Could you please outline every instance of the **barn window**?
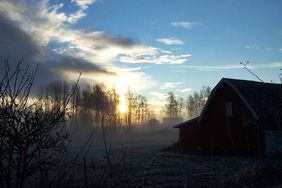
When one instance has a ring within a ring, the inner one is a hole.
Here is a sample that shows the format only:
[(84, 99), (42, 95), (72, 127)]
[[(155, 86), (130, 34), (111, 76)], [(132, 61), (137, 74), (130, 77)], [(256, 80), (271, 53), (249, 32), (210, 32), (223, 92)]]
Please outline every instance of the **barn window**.
[(228, 116), (232, 116), (232, 102), (226, 102), (226, 106), (224, 107), (226, 107), (225, 111), (225, 115)]

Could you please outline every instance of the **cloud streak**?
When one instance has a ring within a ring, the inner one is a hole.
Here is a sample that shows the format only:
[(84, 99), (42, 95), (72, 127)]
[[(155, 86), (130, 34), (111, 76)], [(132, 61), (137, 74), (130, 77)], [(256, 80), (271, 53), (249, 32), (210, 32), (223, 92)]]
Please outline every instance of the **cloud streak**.
[(184, 43), (184, 42), (178, 39), (172, 38), (160, 38), (155, 40), (158, 42), (166, 45), (183, 45)]
[(157, 56), (139, 55), (126, 56), (122, 56), (120, 57), (120, 61), (124, 63), (130, 63), (135, 64), (142, 63), (161, 64), (172, 64), (170, 65), (177, 64), (182, 64), (185, 62), (187, 62), (192, 55), (190, 54), (179, 55), (175, 55), (163, 54), (164, 55)]
[(190, 88), (185, 88), (183, 89), (178, 89), (175, 91), (181, 92), (179, 93), (184, 93), (192, 91), (192, 89)]
[(248, 49), (258, 49), (260, 48), (256, 45), (246, 45), (245, 48)]
[(170, 89), (177, 87), (179, 85), (183, 83), (181, 82), (165, 82), (160, 88), (161, 90)]
[[(244, 68), (243, 66), (238, 64), (239, 65), (224, 65), (220, 66), (206, 65), (198, 65), (200, 66), (194, 65), (189, 65), (177, 66), (177, 68), (195, 69), (199, 71), (211, 71), (228, 70), (240, 69)], [(248, 68), (251, 69), (268, 68), (282, 68), (282, 62), (274, 62), (272, 63), (267, 64), (253, 65), (248, 65)]]
[(171, 26), (184, 28), (185, 29), (191, 29), (195, 26), (203, 25), (201, 24), (203, 23), (195, 22), (181, 21), (176, 21), (178, 22), (173, 22), (172, 21)]
[(162, 100), (167, 98), (167, 94), (166, 93), (154, 92), (150, 92), (150, 95), (157, 98)]

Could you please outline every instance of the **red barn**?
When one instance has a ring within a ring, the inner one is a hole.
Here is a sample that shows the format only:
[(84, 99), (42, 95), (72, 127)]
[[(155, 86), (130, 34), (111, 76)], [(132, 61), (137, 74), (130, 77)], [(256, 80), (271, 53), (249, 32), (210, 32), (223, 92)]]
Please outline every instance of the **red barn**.
[[(223, 78), (215, 87), (212, 91), (200, 116), (183, 123), (173, 126), (180, 129), (178, 144), (180, 147), (185, 149), (201, 151), (205, 153), (219, 153), (242, 154), (257, 154), (264, 153), (266, 149), (266, 143), (271, 146), (274, 145), (266, 141), (274, 139), (265, 139), (267, 138), (271, 138), (271, 131), (280, 130), (282, 115), (282, 84), (265, 83), (252, 81), (240, 80)], [(280, 142), (277, 147), (281, 150), (282, 145)], [(273, 141), (277, 144), (277, 139)]]

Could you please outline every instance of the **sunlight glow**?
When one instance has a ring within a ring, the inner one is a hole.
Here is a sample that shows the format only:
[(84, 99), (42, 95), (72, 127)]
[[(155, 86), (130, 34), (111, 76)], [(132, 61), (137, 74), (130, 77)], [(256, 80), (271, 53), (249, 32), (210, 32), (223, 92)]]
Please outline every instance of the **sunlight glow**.
[(119, 106), (119, 110), (121, 113), (125, 113), (127, 111), (127, 107), (124, 97), (122, 101), (121, 99)]
[(129, 86), (129, 82), (128, 82), (130, 79), (124, 76), (123, 77), (119, 77), (115, 82), (115, 86), (118, 94), (119, 94), (120, 98), (119, 110), (121, 113), (125, 113), (127, 110), (126, 97), (126, 93)]

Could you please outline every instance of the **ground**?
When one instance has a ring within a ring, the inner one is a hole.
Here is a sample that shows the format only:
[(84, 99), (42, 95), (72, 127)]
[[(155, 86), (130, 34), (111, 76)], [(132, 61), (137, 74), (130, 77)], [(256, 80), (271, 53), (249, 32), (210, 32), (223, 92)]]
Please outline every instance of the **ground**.
[[(205, 156), (186, 154), (181, 154), (177, 152), (166, 150), (164, 152), (163, 148), (170, 146), (178, 139), (178, 130), (168, 127), (158, 127), (152, 128), (148, 127), (146, 128), (134, 128), (130, 130), (120, 130), (118, 131), (106, 130), (107, 143), (110, 148), (110, 157), (114, 165), (119, 164), (121, 157), (126, 163), (126, 169), (128, 170), (130, 185), (139, 184), (139, 187), (282, 187), (282, 157), (276, 156), (245, 157), (227, 156)], [(98, 129), (93, 137), (97, 139), (93, 144), (86, 157), (88, 184), (96, 184), (95, 179), (97, 176), (97, 172), (94, 173), (91, 165), (95, 162), (95, 169), (104, 168), (105, 160), (106, 162), (103, 142), (101, 138), (101, 130)], [(78, 141), (73, 150), (80, 148)], [(76, 138), (81, 138), (81, 135)], [(125, 154), (123, 159), (122, 154)]]

